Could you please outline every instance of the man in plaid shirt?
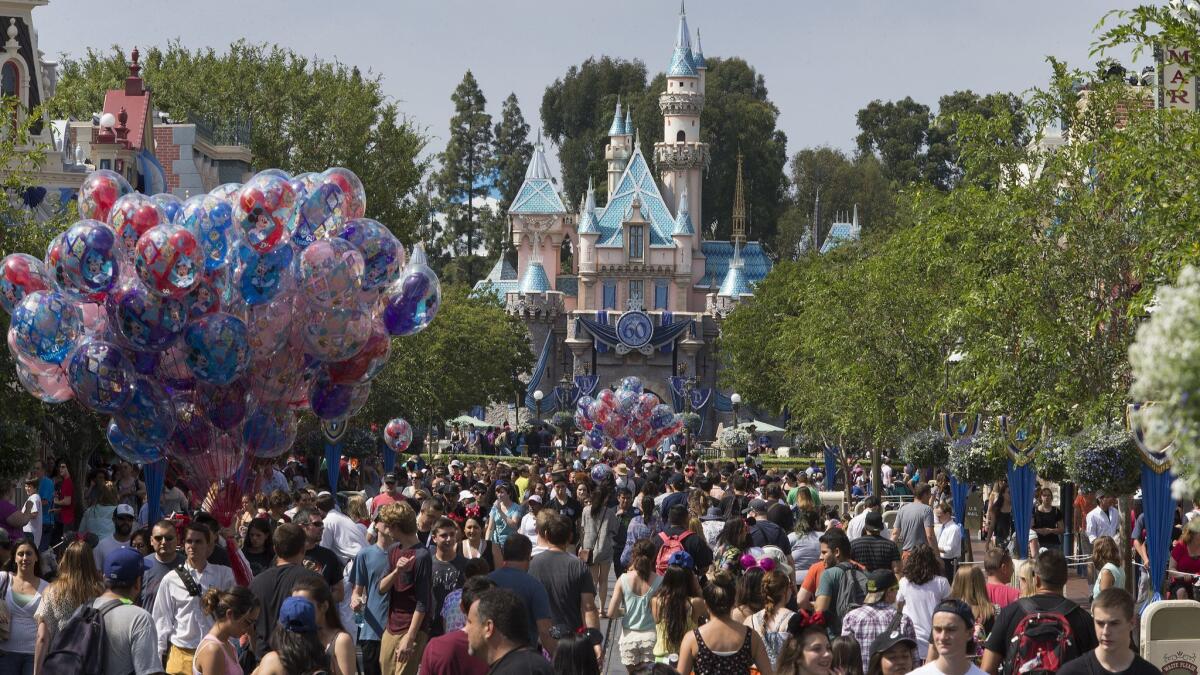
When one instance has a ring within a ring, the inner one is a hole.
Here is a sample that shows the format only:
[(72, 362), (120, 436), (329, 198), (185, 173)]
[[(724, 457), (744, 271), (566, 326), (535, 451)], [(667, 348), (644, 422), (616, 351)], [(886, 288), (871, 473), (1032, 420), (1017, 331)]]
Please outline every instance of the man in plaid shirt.
[[(887, 631), (895, 616), (902, 611), (902, 606), (896, 606), (898, 582), (893, 572), (889, 569), (879, 569), (867, 572), (866, 592), (864, 604), (848, 612), (842, 622), (842, 635), (854, 636), (861, 647), (864, 665), (870, 663), (870, 646), (877, 636)], [(899, 622), (899, 631), (901, 635), (910, 639), (916, 644), (915, 629), (909, 617), (901, 615)], [(913, 666), (921, 662), (915, 648), (913, 652)]]

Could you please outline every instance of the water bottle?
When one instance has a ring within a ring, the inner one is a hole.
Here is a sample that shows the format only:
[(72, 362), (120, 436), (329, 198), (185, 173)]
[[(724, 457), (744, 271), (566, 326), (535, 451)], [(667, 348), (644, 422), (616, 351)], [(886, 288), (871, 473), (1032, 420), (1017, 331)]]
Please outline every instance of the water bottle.
[(361, 626), (364, 622), (364, 616), (363, 611), (360, 609), (353, 612), (353, 621), (356, 626)]

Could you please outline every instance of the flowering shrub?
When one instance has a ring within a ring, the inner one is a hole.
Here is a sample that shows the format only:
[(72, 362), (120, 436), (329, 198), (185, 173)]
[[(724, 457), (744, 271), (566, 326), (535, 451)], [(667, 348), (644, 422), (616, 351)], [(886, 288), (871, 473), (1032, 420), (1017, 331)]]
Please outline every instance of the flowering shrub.
[(574, 430), (575, 426), (574, 415), (564, 411), (560, 411), (555, 413), (551, 419), (551, 424), (558, 430), (560, 434), (567, 434)]
[(940, 433), (931, 429), (927, 429), (910, 435), (901, 444), (901, 459), (907, 463), (919, 468), (942, 467), (946, 465), (949, 457), (949, 446), (944, 436)]
[(1124, 429), (1114, 424), (1106, 424), (1087, 428), (1072, 439), (1072, 449), (1068, 456), (1067, 468), (1069, 477), (1084, 491), (1106, 492), (1116, 495), (1130, 495), (1138, 488), (1141, 476), (1141, 460), (1131, 435)]
[(1170, 451), (1179, 480), (1177, 490), (1192, 493), (1200, 492), (1200, 474), (1182, 468), (1200, 466), (1200, 385), (1200, 297), (1200, 270), (1189, 265), (1181, 271), (1175, 286), (1165, 285), (1157, 289), (1158, 306), (1149, 319), (1139, 327), (1136, 339), (1128, 351), (1134, 380), (1130, 392), (1132, 400), (1156, 402), (1139, 416), (1146, 442), (1149, 447), (1161, 447), (1174, 436), (1174, 442)]
[(732, 451), (746, 447), (750, 439), (750, 434), (744, 429), (736, 427), (730, 427), (722, 430), (717, 440), (717, 445), (722, 449)]
[(1055, 482), (1063, 482), (1069, 480), (1068, 463), (1071, 451), (1070, 439), (1058, 437), (1050, 437), (1036, 452), (1034, 462), (1036, 473), (1039, 478)]
[(946, 466), (950, 474), (960, 481), (978, 484), (992, 483), (1005, 475), (1007, 464), (1007, 456), (1001, 435), (990, 424), (986, 424), (972, 439), (955, 443), (949, 450)]
[(699, 414), (692, 412), (684, 412), (681, 416), (684, 425), (691, 434), (698, 434), (700, 430), (702, 422), (702, 418)]

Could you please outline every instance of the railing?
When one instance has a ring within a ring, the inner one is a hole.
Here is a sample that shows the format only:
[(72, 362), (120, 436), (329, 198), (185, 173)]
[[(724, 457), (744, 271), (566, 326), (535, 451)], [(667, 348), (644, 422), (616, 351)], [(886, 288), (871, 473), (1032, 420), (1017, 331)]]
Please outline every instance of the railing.
[(235, 118), (229, 121), (217, 122), (208, 117), (193, 112), (188, 114), (188, 121), (195, 125), (198, 133), (217, 145), (233, 145), (250, 147), (252, 138), (253, 128), (252, 120), (248, 116), (243, 118)]

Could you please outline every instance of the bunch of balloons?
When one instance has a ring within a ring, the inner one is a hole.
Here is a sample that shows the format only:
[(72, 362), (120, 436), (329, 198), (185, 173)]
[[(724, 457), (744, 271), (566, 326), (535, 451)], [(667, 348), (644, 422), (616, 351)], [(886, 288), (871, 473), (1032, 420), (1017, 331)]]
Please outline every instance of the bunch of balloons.
[(81, 219), (55, 238), (42, 259), (18, 252), (0, 262), (0, 304), (12, 317), (7, 339), (22, 387), (45, 403), (71, 401), (110, 417), (107, 436), (118, 456), (141, 465), (168, 456), (177, 458), (204, 489), (230, 478), (246, 460), (277, 457), (291, 448), (302, 410), (328, 421), (346, 420), (364, 406), (373, 379), (390, 358), (391, 337), (413, 335), (427, 326), (437, 313), (441, 287), (418, 244), (406, 264), (405, 248), (383, 224), (365, 217), (366, 196), (360, 180), (346, 168), (292, 176), (276, 169), (259, 172), (242, 185), (230, 183), (183, 201), (168, 193), (148, 196), (135, 192), (121, 175), (104, 169), (88, 175), (77, 197)]
[(596, 449), (604, 447), (606, 439), (618, 451), (625, 451), (633, 443), (649, 448), (680, 432), (683, 426), (682, 417), (674, 413), (670, 406), (663, 404), (655, 394), (643, 391), (643, 385), (639, 378), (631, 376), (624, 379), (616, 391), (605, 389), (598, 393), (595, 398), (583, 396), (578, 399), (575, 415), (575, 422), (589, 444)]
[(401, 418), (396, 418), (389, 421), (385, 426), (383, 433), (383, 439), (388, 448), (396, 452), (403, 452), (409, 448), (413, 438), (413, 431), (409, 423), (405, 420)]

